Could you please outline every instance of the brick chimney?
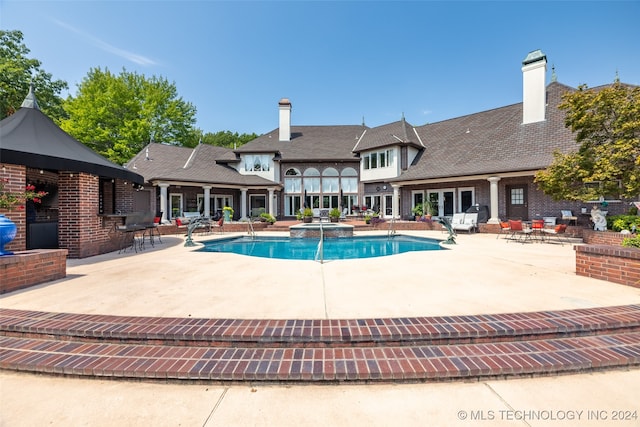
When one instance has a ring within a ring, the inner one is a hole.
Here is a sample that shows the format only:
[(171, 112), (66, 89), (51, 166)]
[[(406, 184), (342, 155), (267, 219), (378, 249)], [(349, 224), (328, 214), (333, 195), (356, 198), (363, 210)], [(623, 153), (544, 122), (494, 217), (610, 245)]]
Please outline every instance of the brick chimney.
[(540, 49), (529, 53), (522, 63), (523, 83), (523, 124), (533, 123), (545, 120), (546, 89), (545, 81), (546, 71), (546, 56)]
[(290, 101), (286, 98), (282, 98), (279, 102), (279, 141), (291, 141), (291, 112), (292, 106)]

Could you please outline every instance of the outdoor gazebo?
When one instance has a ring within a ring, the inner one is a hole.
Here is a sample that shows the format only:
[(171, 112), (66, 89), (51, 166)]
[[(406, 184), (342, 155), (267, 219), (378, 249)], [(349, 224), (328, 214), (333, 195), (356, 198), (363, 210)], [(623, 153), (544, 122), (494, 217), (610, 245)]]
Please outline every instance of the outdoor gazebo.
[(22, 192), (27, 184), (35, 185), (37, 191), (45, 191), (49, 194), (37, 205), (27, 205), (26, 209), (0, 212), (16, 223), (18, 229), (15, 240), (5, 247), (16, 252), (29, 249), (67, 249), (69, 258), (82, 258), (112, 251), (118, 248), (113, 236), (114, 224), (122, 221), (121, 216), (133, 210), (133, 192), (142, 186), (144, 180), (142, 176), (110, 161), (88, 148), (65, 132), (40, 110), (32, 87), (17, 113), (0, 121), (0, 177), (9, 180), (6, 189), (13, 192)]

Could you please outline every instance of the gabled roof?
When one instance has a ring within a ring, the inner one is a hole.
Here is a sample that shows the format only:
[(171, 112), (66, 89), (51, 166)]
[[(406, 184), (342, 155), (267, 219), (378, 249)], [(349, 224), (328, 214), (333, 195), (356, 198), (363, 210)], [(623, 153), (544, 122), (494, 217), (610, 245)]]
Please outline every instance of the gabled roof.
[(196, 148), (191, 148), (155, 143), (150, 143), (128, 163), (129, 167), (143, 176), (146, 182), (159, 181), (176, 181), (196, 183), (206, 183), (214, 185), (270, 186), (279, 185), (279, 184), (259, 176), (241, 174), (236, 170), (223, 164), (216, 163), (216, 159), (228, 157), (229, 149), (200, 143)]
[(419, 148), (425, 148), (413, 127), (403, 118), (402, 120), (373, 128), (367, 130), (352, 151), (358, 153), (364, 151), (391, 146), (401, 145), (412, 146)]
[(52, 120), (39, 110), (32, 87), (21, 108), (12, 115), (0, 121), (0, 161), (40, 169), (89, 173), (97, 176), (109, 178), (120, 178), (139, 184), (143, 184), (143, 178), (134, 172), (112, 162), (103, 157), (69, 135), (57, 126)]
[(237, 154), (266, 153), (273, 153), (279, 156), (280, 161), (352, 161), (356, 159), (352, 150), (367, 127), (360, 125), (340, 125), (338, 126), (291, 126), (291, 141), (279, 141), (279, 130), (275, 129), (234, 150)]
[(547, 85), (547, 102), (546, 119), (540, 122), (522, 125), (522, 103), (512, 105), (418, 127), (417, 131), (426, 148), (415, 164), (393, 181), (419, 180), (538, 170), (545, 168), (552, 162), (554, 150), (568, 152), (577, 148), (573, 134), (564, 126), (564, 113), (557, 108), (561, 101), (562, 94), (574, 89), (556, 82)]

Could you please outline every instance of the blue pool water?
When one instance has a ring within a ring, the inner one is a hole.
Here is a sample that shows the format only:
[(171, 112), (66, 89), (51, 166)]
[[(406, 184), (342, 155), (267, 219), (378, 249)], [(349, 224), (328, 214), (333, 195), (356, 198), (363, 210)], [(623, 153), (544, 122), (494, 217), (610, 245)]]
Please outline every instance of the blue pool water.
[[(333, 260), (367, 258), (392, 255), (412, 251), (440, 250), (439, 240), (401, 235), (396, 235), (390, 238), (386, 236), (377, 236), (324, 239), (324, 260)], [(208, 241), (203, 242), (205, 246), (198, 251), (217, 252), (226, 252), (258, 257), (271, 258), (305, 260), (318, 260), (319, 239), (307, 238), (267, 237), (239, 237), (237, 238)]]

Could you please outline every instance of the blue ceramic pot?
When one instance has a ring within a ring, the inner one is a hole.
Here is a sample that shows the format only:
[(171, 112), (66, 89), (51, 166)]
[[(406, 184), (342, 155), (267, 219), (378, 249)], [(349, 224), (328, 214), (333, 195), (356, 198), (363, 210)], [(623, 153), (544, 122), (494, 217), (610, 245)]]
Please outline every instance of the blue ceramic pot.
[(15, 238), (17, 230), (17, 225), (4, 215), (0, 214), (0, 256), (7, 255), (12, 255), (13, 252), (4, 250), (4, 245), (10, 242)]

